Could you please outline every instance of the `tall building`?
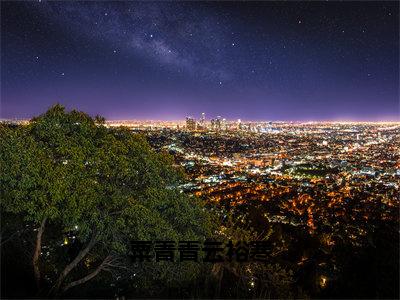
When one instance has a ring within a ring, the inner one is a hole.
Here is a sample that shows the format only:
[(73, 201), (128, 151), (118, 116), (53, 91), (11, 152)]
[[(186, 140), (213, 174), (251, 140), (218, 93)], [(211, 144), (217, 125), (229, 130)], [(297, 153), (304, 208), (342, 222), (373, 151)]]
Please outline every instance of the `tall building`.
[(237, 130), (241, 130), (242, 128), (242, 126), (241, 119), (238, 119), (237, 122), (236, 126), (237, 124)]
[(204, 111), (201, 115), (200, 123), (203, 127), (205, 124), (205, 115)]
[(223, 118), (221, 124), (222, 131), (223, 130), (227, 130), (227, 123), (225, 118)]
[(217, 119), (215, 121), (215, 129), (218, 131), (220, 131), (222, 126), (221, 116), (217, 116)]
[(207, 129), (206, 128), (205, 113), (203, 112), (201, 115), (201, 117), (198, 124), (199, 126), (199, 128), (197, 129), (203, 130)]
[(196, 120), (194, 118), (190, 117), (186, 117), (186, 126), (187, 130), (196, 130)]

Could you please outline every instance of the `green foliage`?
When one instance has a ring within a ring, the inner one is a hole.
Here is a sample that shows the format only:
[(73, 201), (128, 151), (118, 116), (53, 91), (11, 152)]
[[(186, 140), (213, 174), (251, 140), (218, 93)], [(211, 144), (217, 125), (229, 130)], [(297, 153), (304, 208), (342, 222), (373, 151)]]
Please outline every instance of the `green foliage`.
[[(84, 113), (77, 111), (66, 112), (63, 106), (55, 105), (42, 115), (33, 119), (29, 125), (15, 128), (1, 126), (0, 157), (1, 172), (0, 183), (1, 207), (4, 211), (20, 215), (27, 221), (39, 225), (43, 219), (47, 218), (49, 227), (62, 229), (58, 236), (58, 245), (67, 233), (73, 231), (76, 237), (75, 244), (83, 245), (96, 235), (96, 247), (89, 253), (93, 260), (99, 264), (106, 255), (129, 255), (129, 241), (134, 240), (154, 240), (158, 239), (191, 240), (202, 240), (211, 234), (211, 223), (207, 212), (200, 201), (182, 194), (177, 188), (178, 183), (183, 179), (182, 172), (174, 166), (172, 157), (165, 153), (157, 153), (151, 149), (144, 137), (132, 133), (126, 128), (106, 128), (104, 119), (98, 116), (94, 119)], [(178, 273), (188, 277), (198, 273), (195, 265), (183, 266), (181, 271), (169, 272), (178, 266), (164, 265), (158, 272), (160, 278), (169, 276), (170, 280), (174, 280), (173, 274)], [(132, 272), (140, 273), (140, 266), (136, 266)], [(150, 281), (153, 274), (147, 274), (146, 278)], [(56, 242), (47, 240), (48, 244), (57, 244)]]
[[(256, 261), (238, 262), (234, 260), (214, 265), (212, 271), (216, 287), (215, 297), (232, 298), (255, 298), (262, 299), (266, 298), (271, 299), (277, 298), (288, 299), (295, 297), (293, 271), (276, 258), (276, 255), (280, 253), (284, 249), (274, 243), (273, 249), (265, 261)], [(234, 247), (239, 246), (252, 241), (268, 241), (273, 243), (273, 228), (270, 226), (257, 230), (250, 225), (249, 216), (247, 213), (232, 209), (228, 212), (223, 210), (221, 219), (219, 223), (223, 223), (216, 234), (218, 240), (231, 241)]]

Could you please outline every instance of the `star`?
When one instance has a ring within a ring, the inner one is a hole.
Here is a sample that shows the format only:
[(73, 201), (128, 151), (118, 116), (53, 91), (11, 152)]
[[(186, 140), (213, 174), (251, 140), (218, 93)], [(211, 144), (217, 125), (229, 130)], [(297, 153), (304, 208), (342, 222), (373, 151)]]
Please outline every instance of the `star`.
[[(389, 64), (393, 58), (389, 38), (393, 38), (393, 31), (385, 29), (391, 27), (397, 14), (388, 4), (382, 4), (382, 9), (360, 8), (361, 16), (355, 16), (359, 11), (349, 12), (313, 7), (316, 12), (327, 13), (313, 20), (304, 14), (300, 2), (296, 7), (301, 9), (283, 8), (282, 15), (267, 7), (261, 7), (255, 3), (244, 10), (234, 5), (228, 9), (215, 6), (216, 11), (212, 12), (188, 3), (180, 8), (178, 3), (173, 5), (154, 3), (150, 5), (132, 4), (135, 9), (118, 2), (112, 3), (99, 2), (89, 8), (79, 2), (68, 4), (63, 2), (51, 7), (40, 7), (48, 1), (36, 0), (36, 7), (29, 16), (36, 15), (36, 9), (41, 9), (40, 15), (55, 14), (56, 26), (46, 26), (47, 18), (35, 26), (36, 20), (26, 21), (26, 26), (19, 26), (19, 15), (24, 15), (21, 7), (5, 21), (9, 28), (15, 27), (9, 36), (16, 39), (20, 37), (32, 46), (25, 52), (12, 51), (12, 46), (20, 42), (8, 43), (7, 51), (16, 57), (4, 62), (21, 64), (21, 68), (8, 68), (16, 75), (9, 78), (18, 78), (20, 69), (33, 68), (24, 75), (30, 80), (31, 74), (56, 79), (56, 85), (72, 84), (72, 88), (64, 92), (74, 96), (85, 83), (75, 79), (75, 74), (80, 74), (81, 78), (89, 81), (92, 74), (96, 74), (96, 80), (106, 81), (108, 74), (121, 76), (121, 85), (129, 85), (131, 78), (146, 78), (149, 87), (138, 82), (137, 89), (127, 88), (127, 99), (149, 91), (151, 85), (157, 99), (173, 97), (175, 90), (186, 89), (192, 105), (196, 105), (194, 99), (204, 97), (215, 90), (218, 95), (209, 96), (216, 99), (221, 94), (221, 108), (224, 101), (228, 102), (228, 94), (232, 93), (232, 101), (239, 101), (240, 93), (250, 92), (252, 100), (272, 93), (292, 103), (291, 90), (299, 91), (297, 97), (302, 99), (308, 91), (321, 84), (308, 102), (318, 101), (318, 97), (325, 94), (324, 88), (329, 90), (329, 101), (334, 102), (334, 94), (330, 90), (328, 80), (336, 81), (339, 94), (348, 88), (347, 81), (353, 80), (358, 83), (349, 97), (357, 97), (364, 93), (357, 90), (364, 87), (371, 103), (380, 89), (384, 90), (384, 77), (394, 76), (395, 70)], [(75, 39), (47, 41), (47, 30), (54, 31), (54, 37), (74, 36), (77, 26), (82, 32), (82, 37)], [(352, 72), (336, 72), (335, 62), (347, 65)], [(325, 36), (328, 40), (325, 46), (311, 41), (312, 34), (317, 39)], [(233, 18), (236, 14), (255, 19), (243, 26), (242, 20)], [(109, 94), (119, 91), (117, 85), (99, 87), (104, 90), (110, 89)], [(199, 96), (191, 87), (198, 83), (204, 88)], [(165, 92), (160, 87), (164, 87), (164, 78), (171, 87)], [(319, 24), (315, 31), (310, 31), (312, 23)], [(327, 56), (332, 58), (332, 63), (323, 63)], [(367, 47), (374, 42), (379, 43), (380, 47)], [(329, 116), (331, 112), (324, 110), (322, 118)], [(122, 97), (121, 102), (128, 105), (129, 101)], [(180, 105), (184, 100), (179, 99), (173, 104)], [(69, 59), (71, 54), (77, 55), (76, 60)], [(100, 92), (105, 104), (106, 93)], [(302, 80), (302, 73), (311, 80)], [(326, 101), (317, 108), (323, 110)], [(247, 111), (249, 117), (256, 110)], [(228, 18), (224, 15), (228, 12), (233, 14)], [(368, 86), (372, 82), (380, 87)], [(389, 91), (385, 90), (385, 100), (388, 96)], [(64, 73), (63, 68), (67, 68), (68, 76)], [(183, 7), (189, 9), (187, 16)], [(68, 61), (63, 61), (62, 57), (67, 57)], [(102, 63), (108, 58), (110, 63)], [(149, 109), (143, 105), (140, 109)], [(382, 73), (386, 76), (377, 76)]]

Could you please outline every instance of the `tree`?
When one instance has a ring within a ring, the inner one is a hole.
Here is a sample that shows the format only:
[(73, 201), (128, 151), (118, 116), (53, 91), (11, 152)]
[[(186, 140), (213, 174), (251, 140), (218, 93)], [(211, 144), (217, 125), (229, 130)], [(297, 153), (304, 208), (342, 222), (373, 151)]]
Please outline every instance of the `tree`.
[[(289, 299), (294, 297), (293, 282), (293, 271), (282, 263), (277, 257), (282, 252), (287, 249), (274, 243), (270, 253), (267, 256), (265, 261), (250, 261), (238, 262), (234, 260), (214, 265), (211, 273), (214, 278), (215, 284), (215, 297), (234, 298), (250, 298), (269, 299), (280, 298)], [(232, 208), (229, 212), (223, 211), (223, 216), (220, 221), (221, 225), (217, 234), (218, 239), (232, 241), (232, 246), (244, 246), (243, 242), (257, 241), (272, 242), (273, 228), (270, 226), (260, 229), (253, 228), (251, 220), (248, 213), (236, 211)]]
[[(55, 105), (44, 114), (31, 120), (30, 125), (11, 128), (4, 126), (0, 128), (1, 202), (2, 211), (22, 216), (26, 222), (35, 224), (35, 244), (32, 257), (33, 270), (38, 287), (43, 287), (44, 280), (51, 288), (51, 294), (55, 295), (92, 280), (107, 271), (116, 276), (121, 272), (132, 274), (142, 273), (144, 279), (155, 275), (145, 273), (156, 266), (131, 264), (126, 260), (130, 240), (179, 240), (202, 240), (211, 233), (210, 219), (200, 200), (183, 195), (177, 188), (183, 173), (174, 166), (172, 157), (166, 154), (153, 151), (145, 139), (123, 127), (111, 129), (104, 126), (104, 118), (98, 117), (94, 120), (85, 113), (77, 111), (66, 112), (63, 106)], [(178, 265), (164, 264), (158, 270), (158, 278), (172, 280), (195, 277), (200, 271), (199, 265), (187, 263)], [(43, 244), (46, 243), (47, 255), (43, 254)], [(173, 277), (174, 269), (181, 277)]]

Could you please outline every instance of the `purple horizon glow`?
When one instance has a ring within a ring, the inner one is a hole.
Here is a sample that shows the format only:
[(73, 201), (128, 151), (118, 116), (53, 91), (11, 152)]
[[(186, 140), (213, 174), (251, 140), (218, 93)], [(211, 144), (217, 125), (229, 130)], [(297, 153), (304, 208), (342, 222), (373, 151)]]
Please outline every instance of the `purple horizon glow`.
[(1, 118), (28, 118), (43, 113), (47, 108), (56, 103), (94, 115), (99, 114), (111, 120), (133, 119), (150, 120), (182, 120), (188, 115), (199, 117), (203, 111), (209, 119), (218, 115), (231, 120), (334, 121), (343, 120), (366, 121), (400, 121), (399, 90), (399, 4), (394, 2), (295, 3), (265, 2), (235, 3), (175, 2), (3, 2), (1, 9)]

